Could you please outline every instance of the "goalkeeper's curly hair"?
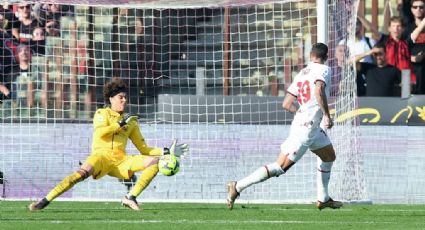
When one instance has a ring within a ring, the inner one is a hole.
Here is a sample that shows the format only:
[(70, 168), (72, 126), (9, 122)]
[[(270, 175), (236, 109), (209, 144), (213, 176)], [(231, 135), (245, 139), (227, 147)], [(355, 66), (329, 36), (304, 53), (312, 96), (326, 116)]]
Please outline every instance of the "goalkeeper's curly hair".
[(110, 103), (109, 98), (114, 96), (118, 94), (119, 93), (123, 92), (127, 93), (128, 92), (128, 88), (126, 84), (122, 79), (118, 78), (114, 78), (113, 80), (104, 85), (103, 94), (105, 102), (108, 104)]

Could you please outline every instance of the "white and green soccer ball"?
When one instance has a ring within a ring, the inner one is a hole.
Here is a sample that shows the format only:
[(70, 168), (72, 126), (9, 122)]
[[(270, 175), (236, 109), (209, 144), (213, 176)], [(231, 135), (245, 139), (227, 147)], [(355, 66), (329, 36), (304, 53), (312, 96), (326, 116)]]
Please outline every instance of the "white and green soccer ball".
[(169, 154), (168, 155), (164, 155), (160, 157), (158, 164), (159, 170), (162, 174), (166, 176), (170, 176), (174, 175), (179, 172), (180, 167), (178, 159), (175, 155)]

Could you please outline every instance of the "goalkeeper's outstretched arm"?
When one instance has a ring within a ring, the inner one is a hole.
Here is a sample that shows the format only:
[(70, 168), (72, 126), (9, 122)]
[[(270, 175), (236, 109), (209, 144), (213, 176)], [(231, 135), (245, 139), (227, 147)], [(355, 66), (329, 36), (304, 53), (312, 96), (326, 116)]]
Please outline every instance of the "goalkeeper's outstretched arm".
[(188, 145), (186, 144), (177, 144), (177, 139), (174, 139), (172, 144), (170, 148), (168, 149), (170, 154), (174, 155), (178, 157), (184, 157), (188, 155), (189, 149)]
[(138, 150), (142, 155), (157, 156), (163, 155), (163, 149), (161, 148), (150, 147), (145, 141), (144, 137), (141, 133), (139, 126), (137, 122), (133, 122), (134, 127), (135, 126), (129, 136), (129, 138)]
[(187, 144), (177, 144), (177, 140), (175, 139), (169, 148), (168, 147), (162, 148), (156, 148), (148, 146), (142, 134), (141, 133), (139, 126), (137, 122), (134, 122), (131, 124), (135, 126), (132, 131), (132, 132), (129, 137), (130, 139), (142, 155), (159, 156), (161, 155), (172, 154), (178, 157), (186, 156), (188, 153), (189, 149)]

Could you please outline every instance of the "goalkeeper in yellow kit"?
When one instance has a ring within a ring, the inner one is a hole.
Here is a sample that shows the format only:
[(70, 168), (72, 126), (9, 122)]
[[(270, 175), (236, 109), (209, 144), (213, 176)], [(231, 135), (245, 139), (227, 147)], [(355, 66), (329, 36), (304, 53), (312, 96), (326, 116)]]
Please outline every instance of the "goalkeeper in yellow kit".
[[(175, 141), (170, 148), (153, 148), (148, 146), (145, 142), (138, 125), (137, 116), (133, 116), (124, 112), (127, 102), (127, 93), (128, 89), (125, 83), (119, 79), (115, 79), (105, 85), (103, 94), (110, 107), (103, 108), (97, 110), (94, 116), (93, 121), (94, 130), (92, 144), (92, 153), (77, 171), (66, 177), (42, 199), (29, 205), (29, 210), (34, 211), (43, 209), (53, 200), (71, 188), (77, 183), (82, 181), (90, 176), (97, 180), (107, 175), (121, 179), (128, 179), (132, 177), (135, 172), (142, 171), (134, 186), (122, 200), (122, 205), (134, 210), (140, 210), (136, 198), (149, 184), (158, 172), (158, 164), (159, 156), (166, 154), (173, 154), (179, 157), (188, 153), (188, 146), (184, 144), (177, 145)], [(127, 155), (125, 149), (129, 138), (139, 151), (142, 155)]]

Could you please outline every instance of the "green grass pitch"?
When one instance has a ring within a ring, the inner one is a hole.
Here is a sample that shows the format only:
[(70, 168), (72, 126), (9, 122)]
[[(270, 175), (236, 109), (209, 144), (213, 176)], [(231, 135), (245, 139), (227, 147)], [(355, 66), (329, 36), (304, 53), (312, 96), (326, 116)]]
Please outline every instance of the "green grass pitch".
[(101, 230), (112, 229), (116, 230), (129, 229), (146, 229), (150, 230), (157, 229), (167, 230), (178, 229), (198, 229), (202, 230), (211, 229), (217, 230), (228, 229), (314, 229), (425, 229), (425, 205), (346, 205), (338, 210), (325, 209), (321, 211), (317, 210), (313, 205), (276, 204), (272, 205), (266, 204), (235, 204), (234, 210), (229, 211), (225, 204), (173, 203), (145, 203), (141, 206), (144, 210), (137, 212), (124, 208), (117, 202), (72, 202), (56, 201), (44, 210), (37, 212), (29, 212), (25, 207), (31, 202), (17, 201), (0, 201), (0, 229), (4, 230), (9, 229), (84, 229)]

